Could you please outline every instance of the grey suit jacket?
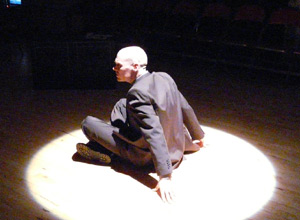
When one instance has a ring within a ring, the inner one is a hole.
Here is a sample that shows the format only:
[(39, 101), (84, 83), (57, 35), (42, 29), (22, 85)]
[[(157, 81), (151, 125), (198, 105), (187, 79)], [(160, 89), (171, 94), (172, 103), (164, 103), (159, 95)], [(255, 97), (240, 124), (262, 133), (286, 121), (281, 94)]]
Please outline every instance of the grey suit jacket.
[(192, 143), (192, 140), (196, 139), (200, 140), (204, 137), (204, 133), (199, 124), (196, 115), (191, 107), (178, 89), (176, 84), (172, 78), (167, 73), (159, 72), (155, 72), (151, 73), (147, 72), (136, 80), (128, 92), (126, 99), (127, 99), (126, 107), (127, 111), (128, 123), (136, 132), (140, 132), (147, 142), (158, 176), (166, 175), (172, 173), (172, 164), (181, 160), (185, 150), (197, 150), (198, 146)]

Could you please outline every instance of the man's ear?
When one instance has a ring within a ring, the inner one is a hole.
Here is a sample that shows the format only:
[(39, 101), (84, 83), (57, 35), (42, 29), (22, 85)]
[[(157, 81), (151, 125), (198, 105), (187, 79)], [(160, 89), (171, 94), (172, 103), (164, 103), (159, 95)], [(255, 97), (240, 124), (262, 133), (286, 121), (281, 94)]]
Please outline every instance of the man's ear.
[(139, 64), (133, 64), (134, 69), (137, 70), (139, 69)]

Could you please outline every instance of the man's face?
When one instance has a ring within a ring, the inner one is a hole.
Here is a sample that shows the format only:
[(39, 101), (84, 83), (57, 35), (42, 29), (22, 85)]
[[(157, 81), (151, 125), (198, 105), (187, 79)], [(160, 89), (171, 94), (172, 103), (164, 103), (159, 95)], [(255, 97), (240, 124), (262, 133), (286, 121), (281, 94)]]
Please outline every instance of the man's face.
[(126, 82), (131, 83), (135, 80), (136, 76), (136, 72), (134, 66), (130, 60), (128, 59), (123, 59), (117, 56), (115, 60), (115, 65), (113, 68), (114, 72), (115, 71), (118, 83), (119, 82)]

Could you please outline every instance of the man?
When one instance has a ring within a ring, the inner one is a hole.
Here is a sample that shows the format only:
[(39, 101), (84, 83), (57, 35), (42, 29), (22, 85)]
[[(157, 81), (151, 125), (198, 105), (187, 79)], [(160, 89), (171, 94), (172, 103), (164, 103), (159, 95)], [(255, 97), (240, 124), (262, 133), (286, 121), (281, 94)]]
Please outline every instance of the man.
[(82, 122), (82, 129), (84, 133), (90, 141), (88, 144), (77, 143), (77, 150), (79, 154), (88, 159), (96, 159), (108, 164), (111, 160), (109, 153), (111, 152), (130, 161), (136, 165), (141, 166), (153, 163), (160, 180), (154, 190), (160, 190), (162, 201), (171, 203), (174, 199), (174, 194), (172, 190), (171, 181), (172, 170), (178, 166), (182, 159), (185, 151), (196, 151), (204, 145), (203, 141), (204, 133), (199, 124), (193, 110), (178, 89), (174, 81), (168, 74), (161, 72), (148, 72), (146, 68), (148, 61), (147, 55), (144, 50), (136, 46), (122, 48), (116, 56), (114, 69), (118, 81), (132, 84), (127, 94), (126, 99), (122, 99), (115, 105), (111, 115), (111, 125), (99, 119), (89, 116)]

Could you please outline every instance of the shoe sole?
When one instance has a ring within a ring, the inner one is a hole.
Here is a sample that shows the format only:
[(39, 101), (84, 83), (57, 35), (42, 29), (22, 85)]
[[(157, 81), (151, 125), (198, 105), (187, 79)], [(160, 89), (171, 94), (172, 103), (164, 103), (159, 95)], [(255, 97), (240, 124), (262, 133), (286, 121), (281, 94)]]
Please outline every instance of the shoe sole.
[(111, 162), (111, 158), (107, 155), (96, 151), (91, 150), (89, 147), (84, 144), (80, 143), (79, 142), (76, 146), (77, 152), (83, 157), (90, 160), (95, 160), (103, 163), (108, 164)]

